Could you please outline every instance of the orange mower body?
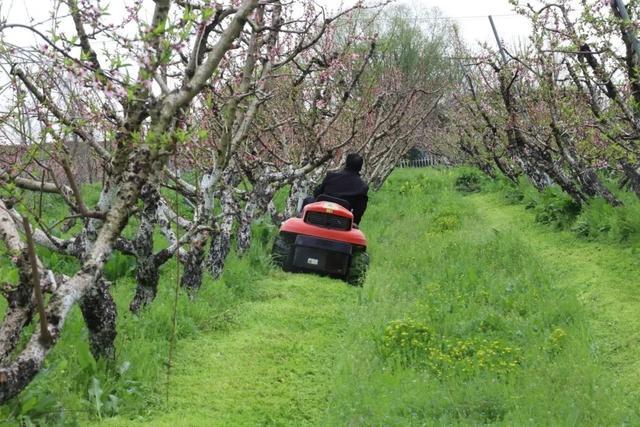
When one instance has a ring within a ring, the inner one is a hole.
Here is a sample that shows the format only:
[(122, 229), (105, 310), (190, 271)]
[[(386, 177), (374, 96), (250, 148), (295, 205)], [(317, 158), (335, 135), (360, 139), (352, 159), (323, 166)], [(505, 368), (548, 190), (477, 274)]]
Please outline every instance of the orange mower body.
[(326, 197), (334, 201), (324, 200), (310, 203), (304, 207), (299, 217), (291, 218), (282, 223), (280, 230), (273, 247), (273, 256), (275, 263), (286, 271), (301, 272), (310, 272), (340, 278), (354, 285), (362, 285), (370, 261), (366, 252), (367, 242), (365, 235), (353, 221), (353, 214), (350, 210), (347, 202), (343, 200), (320, 195), (319, 199)]

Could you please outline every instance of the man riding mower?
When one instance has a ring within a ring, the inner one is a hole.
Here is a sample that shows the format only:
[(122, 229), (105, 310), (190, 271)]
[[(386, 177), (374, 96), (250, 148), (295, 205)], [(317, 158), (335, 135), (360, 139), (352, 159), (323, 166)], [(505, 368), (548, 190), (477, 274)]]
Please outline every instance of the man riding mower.
[(363, 284), (370, 259), (366, 251), (367, 243), (365, 236), (357, 226), (367, 206), (367, 194), (368, 188), (359, 175), (363, 160), (358, 154), (348, 154), (346, 166), (342, 171), (328, 173), (323, 182), (314, 193), (316, 197), (306, 200), (300, 217), (287, 219), (281, 226), (279, 233), (274, 243), (272, 255), (275, 263), (286, 271), (312, 272), (342, 279), (353, 285), (359, 286)]

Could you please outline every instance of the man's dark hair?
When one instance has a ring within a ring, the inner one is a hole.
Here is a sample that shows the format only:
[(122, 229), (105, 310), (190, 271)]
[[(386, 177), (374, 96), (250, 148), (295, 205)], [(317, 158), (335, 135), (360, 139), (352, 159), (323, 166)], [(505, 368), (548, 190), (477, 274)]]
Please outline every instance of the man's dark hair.
[(363, 164), (363, 159), (361, 155), (357, 153), (351, 153), (347, 155), (345, 168), (352, 171), (359, 173), (362, 168)]

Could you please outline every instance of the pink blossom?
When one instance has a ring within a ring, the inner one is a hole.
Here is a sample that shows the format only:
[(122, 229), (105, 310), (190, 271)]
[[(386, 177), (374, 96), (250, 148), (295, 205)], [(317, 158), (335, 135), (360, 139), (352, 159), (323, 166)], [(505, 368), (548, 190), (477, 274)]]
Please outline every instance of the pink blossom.
[(609, 167), (609, 164), (607, 160), (605, 159), (599, 159), (594, 163), (594, 167), (597, 169), (603, 169)]

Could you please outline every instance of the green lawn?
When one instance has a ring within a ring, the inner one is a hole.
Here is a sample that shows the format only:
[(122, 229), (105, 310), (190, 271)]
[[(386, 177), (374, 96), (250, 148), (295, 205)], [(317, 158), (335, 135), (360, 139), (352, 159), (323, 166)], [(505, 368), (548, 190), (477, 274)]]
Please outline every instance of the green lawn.
[[(233, 258), (221, 282), (208, 282), (196, 302), (179, 298), (178, 339), (167, 395), (166, 359), (169, 339), (174, 266), (166, 266), (159, 300), (138, 319), (125, 313), (120, 319), (118, 367), (125, 372), (94, 364), (87, 358), (81, 322), (73, 319), (47, 370), (4, 414), (19, 413), (33, 421), (106, 425), (364, 425), (636, 425), (640, 424), (638, 311), (640, 261), (634, 248), (582, 241), (571, 234), (535, 224), (532, 215), (521, 206), (507, 205), (497, 193), (464, 195), (452, 189), (457, 171), (399, 170), (372, 199), (362, 226), (370, 241), (371, 269), (362, 290), (331, 279), (279, 272), (267, 267), (265, 250), (258, 244), (244, 260)], [(29, 398), (52, 393), (57, 396), (48, 411), (64, 412), (64, 417), (47, 417), (45, 409), (21, 411)], [(130, 275), (125, 275), (114, 290), (122, 314), (133, 290)], [(78, 365), (84, 368), (69, 376), (70, 367)], [(108, 405), (111, 393), (119, 404)]]

